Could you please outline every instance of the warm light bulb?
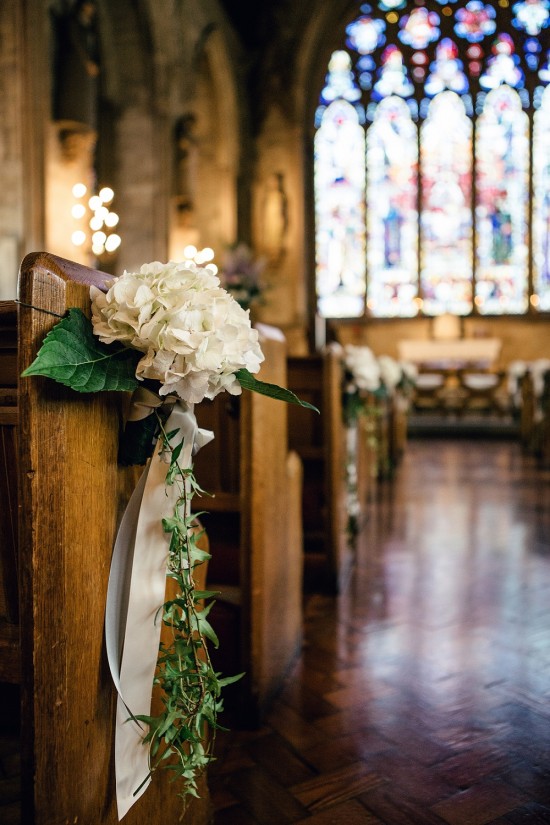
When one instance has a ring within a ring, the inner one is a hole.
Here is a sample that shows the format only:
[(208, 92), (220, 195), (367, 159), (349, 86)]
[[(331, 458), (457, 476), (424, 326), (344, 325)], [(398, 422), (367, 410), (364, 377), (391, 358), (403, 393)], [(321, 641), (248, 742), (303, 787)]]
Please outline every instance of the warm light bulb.
[(73, 232), (71, 236), (72, 243), (76, 246), (81, 246), (85, 243), (86, 239), (86, 234), (82, 230), (78, 230)]
[(98, 195), (93, 195), (89, 200), (89, 206), (91, 210), (95, 212), (98, 209), (102, 206), (102, 202)]
[(109, 236), (108, 236), (105, 242), (105, 247), (108, 252), (113, 252), (119, 247), (121, 243), (121, 237), (115, 233)]
[(109, 203), (113, 200), (114, 196), (114, 192), (112, 188), (108, 187), (102, 187), (99, 192), (99, 196), (103, 203)]
[(72, 188), (72, 193), (75, 198), (81, 198), (85, 195), (87, 191), (87, 186), (83, 183), (80, 182), (75, 184)]
[(93, 244), (92, 247), (92, 253), (96, 256), (98, 257), (104, 253), (105, 249), (104, 245), (102, 244)]
[(75, 219), (79, 219), (85, 216), (86, 210), (84, 204), (76, 204), (72, 206), (71, 213)]
[(94, 216), (90, 219), (89, 224), (90, 228), (95, 231), (101, 230), (104, 224), (103, 220), (99, 217), (98, 216)]
[(215, 264), (211, 263), (210, 263), (206, 265), (205, 269), (212, 273), (215, 276), (218, 272), (218, 268)]
[(98, 245), (106, 243), (105, 242), (107, 237), (105, 232), (101, 231), (97, 231), (93, 233), (92, 237), (92, 241), (94, 245)]
[(197, 248), (193, 245), (189, 245), (184, 248), (183, 253), (184, 257), (188, 259), (192, 259), (196, 256), (197, 252)]
[(533, 307), (538, 307), (540, 303), (540, 299), (538, 295), (534, 294), (530, 296), (530, 302)]
[(113, 227), (117, 225), (119, 221), (119, 217), (117, 213), (113, 212), (108, 212), (104, 219), (105, 225), (109, 227)]
[(213, 249), (208, 247), (207, 247), (203, 249), (202, 249), (201, 253), (203, 261), (212, 261), (214, 258), (215, 254)]

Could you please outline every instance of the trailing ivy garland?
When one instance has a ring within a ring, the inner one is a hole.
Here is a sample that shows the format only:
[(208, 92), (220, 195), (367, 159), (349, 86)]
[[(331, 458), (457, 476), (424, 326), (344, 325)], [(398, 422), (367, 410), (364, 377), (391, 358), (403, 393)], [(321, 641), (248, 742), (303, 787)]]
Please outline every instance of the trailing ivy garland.
[(161, 607), (163, 624), (171, 631), (169, 643), (161, 642), (154, 684), (160, 688), (163, 711), (157, 716), (136, 716), (150, 728), (143, 741), (149, 748), (151, 774), (160, 767), (167, 768), (183, 781), (182, 795), (197, 795), (196, 775), (203, 770), (212, 758), (218, 714), (224, 708), (220, 696), (222, 688), (240, 679), (244, 674), (222, 678), (213, 670), (205, 638), (218, 647), (218, 638), (207, 618), (214, 601), (205, 606), (200, 604), (218, 594), (214, 591), (196, 590), (193, 571), (211, 557), (197, 543), (201, 535), (196, 529), (196, 514), (192, 514), (191, 505), (194, 494), (204, 492), (197, 483), (191, 469), (182, 469), (178, 462), (183, 443), (173, 448), (169, 442), (179, 431), (165, 433), (158, 415), (163, 450), (170, 453), (170, 461), (165, 482), (167, 486), (177, 485), (178, 496), (172, 517), (163, 519), (163, 530), (170, 535), (167, 577), (175, 582), (176, 594)]

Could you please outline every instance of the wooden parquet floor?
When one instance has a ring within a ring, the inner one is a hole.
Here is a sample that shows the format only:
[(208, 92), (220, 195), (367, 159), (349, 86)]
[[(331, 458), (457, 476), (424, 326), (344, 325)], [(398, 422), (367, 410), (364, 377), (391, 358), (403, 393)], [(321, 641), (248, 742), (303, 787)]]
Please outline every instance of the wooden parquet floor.
[(215, 809), (214, 825), (337, 825), (509, 825), (550, 822), (550, 471), (539, 471), (512, 441), (412, 440), (395, 480), (384, 485), (360, 538), (354, 575), (347, 591), (338, 597), (314, 595), (307, 598), (304, 649), (261, 730), (232, 732), (218, 737), (218, 760), (210, 781)]
[[(360, 538), (354, 574), (347, 591), (338, 597), (311, 595), (306, 600), (305, 646), (261, 730), (231, 732), (218, 735), (218, 761), (210, 776), (215, 825), (502, 825), (550, 823), (550, 471), (540, 471), (511, 441), (413, 440), (394, 481), (384, 484)], [(0, 737), (0, 825), (19, 825), (19, 769), (15, 720), (17, 697), (3, 691), (0, 706), (0, 722), (7, 735)]]

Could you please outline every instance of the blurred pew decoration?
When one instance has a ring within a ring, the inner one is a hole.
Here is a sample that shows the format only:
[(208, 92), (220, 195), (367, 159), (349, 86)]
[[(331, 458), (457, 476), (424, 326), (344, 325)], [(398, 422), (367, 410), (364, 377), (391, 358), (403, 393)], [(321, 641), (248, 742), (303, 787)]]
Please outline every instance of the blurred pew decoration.
[[(302, 467), (297, 454), (288, 450), (288, 418), (292, 407), (254, 393), (244, 393), (238, 397), (218, 396), (212, 402), (204, 401), (196, 411), (199, 425), (216, 433), (215, 440), (195, 457), (195, 473), (207, 494), (193, 503), (208, 512), (201, 517), (209, 536), (212, 555), (209, 571), (209, 589), (221, 592), (211, 612), (220, 640), (220, 651), (210, 651), (215, 667), (225, 673), (245, 672), (244, 679), (224, 691), (225, 703), (237, 716), (237, 723), (254, 728), (261, 720), (301, 645), (302, 623), (302, 523), (299, 503), (301, 499)], [(258, 325), (261, 346), (266, 358), (260, 374), (261, 380), (287, 386), (286, 343), (281, 332), (273, 327)], [(306, 411), (305, 420), (318, 422), (319, 416)]]
[[(21, 705), (21, 742), (22, 822), (38, 825), (60, 821), (114, 825), (118, 822), (113, 765), (115, 692), (106, 663), (103, 636), (107, 581), (117, 522), (136, 480), (136, 468), (119, 468), (116, 460), (119, 434), (126, 401), (125, 393), (78, 394), (45, 378), (16, 379), (33, 360), (46, 334), (70, 306), (90, 312), (89, 285), (104, 287), (108, 275), (42, 252), (27, 256), (21, 266), (19, 292), (17, 358), (15, 352), (15, 308), (1, 308), (0, 386), (2, 403), (2, 487), (1, 519), (12, 527), (2, 534), (2, 579), (13, 575), (13, 564), (5, 565), (6, 549), (11, 560), (15, 554), (17, 579), (8, 583), (11, 617), (19, 616)], [(163, 770), (123, 820), (129, 825), (155, 821), (161, 809), (168, 818), (191, 825), (206, 825), (210, 815), (206, 775), (199, 778), (200, 799), (193, 799), (186, 809)], [(19, 675), (4, 672), (11, 659), (0, 647), (1, 679), (16, 680)]]
[[(368, 515), (368, 503), (372, 500), (376, 480), (391, 477), (403, 454), (406, 444), (410, 403), (416, 385), (417, 371), (415, 366), (407, 362), (399, 362), (387, 355), (375, 356), (371, 349), (365, 346), (347, 345), (344, 350), (344, 418), (348, 434), (348, 444), (354, 445), (348, 452), (348, 477), (357, 477), (358, 501), (354, 503), (359, 520), (358, 530)], [(356, 465), (354, 470), (353, 463), (354, 457)]]
[(509, 364), (507, 372), (508, 388), (512, 409), (518, 423), (521, 443), (525, 452), (536, 456), (545, 467), (550, 466), (550, 359), (541, 358), (530, 362), (514, 361)]

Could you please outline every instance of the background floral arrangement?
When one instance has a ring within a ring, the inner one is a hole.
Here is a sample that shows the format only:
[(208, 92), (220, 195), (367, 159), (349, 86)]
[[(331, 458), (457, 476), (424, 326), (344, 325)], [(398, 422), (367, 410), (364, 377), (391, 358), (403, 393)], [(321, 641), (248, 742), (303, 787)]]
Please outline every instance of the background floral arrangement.
[(376, 356), (368, 346), (346, 345), (344, 349), (344, 412), (347, 422), (353, 422), (358, 414), (368, 412), (370, 407), (369, 396), (376, 398), (389, 398), (398, 390), (408, 398), (412, 392), (416, 383), (417, 371), (415, 366), (407, 362), (398, 361), (387, 355)]
[(223, 286), (235, 299), (243, 309), (248, 309), (261, 301), (266, 287), (262, 277), (265, 267), (265, 260), (255, 258), (251, 249), (245, 243), (240, 243), (227, 251), (220, 272), (220, 278)]

